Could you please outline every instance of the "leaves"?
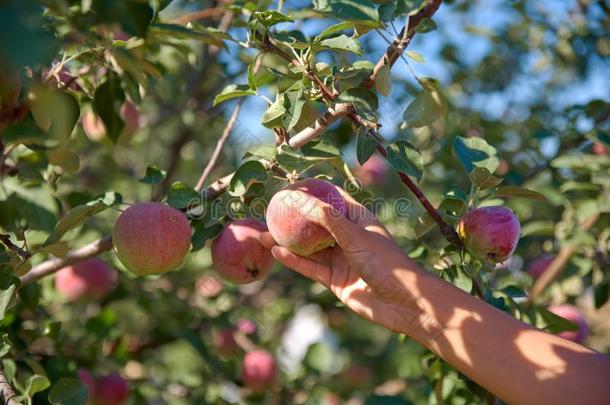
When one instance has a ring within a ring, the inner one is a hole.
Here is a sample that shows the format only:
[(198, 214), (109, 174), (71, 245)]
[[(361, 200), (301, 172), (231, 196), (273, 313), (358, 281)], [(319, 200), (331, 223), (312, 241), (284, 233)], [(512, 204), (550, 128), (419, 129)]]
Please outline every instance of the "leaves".
[(249, 187), (256, 183), (264, 182), (267, 177), (266, 167), (261, 163), (257, 161), (247, 161), (239, 167), (231, 179), (227, 192), (233, 196), (240, 196), (244, 194), (248, 191)]
[(45, 245), (50, 245), (60, 240), (65, 233), (79, 225), (88, 218), (106, 209), (107, 205), (99, 201), (94, 201), (89, 204), (75, 207), (68, 211), (64, 217), (62, 217), (56, 225), (54, 230), (45, 242)]
[(240, 97), (249, 96), (257, 93), (247, 85), (230, 84), (223, 89), (215, 98), (213, 102), (213, 106), (216, 106), (221, 103), (228, 100)]
[(423, 88), (422, 90), (409, 105), (404, 112), (403, 117), (406, 126), (416, 128), (427, 126), (432, 124), (443, 117), (447, 112), (447, 103), (444, 96), (440, 90), (439, 85), (431, 79), (421, 79), (420, 83), (422, 84)]
[(286, 109), (284, 105), (284, 93), (278, 93), (275, 100), (273, 104), (269, 106), (262, 116), (261, 121), (262, 125), (268, 128), (277, 128), (283, 126), (283, 117), (286, 112)]
[(155, 23), (150, 26), (151, 34), (159, 35), (163, 35), (169, 38), (189, 38), (201, 41), (201, 42), (221, 47), (225, 47), (224, 41), (233, 39), (230, 35), (215, 28), (191, 24), (188, 28), (180, 25), (159, 23)]
[(546, 323), (544, 329), (549, 332), (555, 334), (566, 331), (574, 331), (578, 330), (578, 326), (568, 320), (553, 313), (543, 308), (538, 308), (538, 312)]
[(49, 381), (46, 377), (41, 375), (36, 374), (29, 377), (27, 382), (26, 387), (24, 394), (25, 398), (30, 398), (37, 393), (45, 390), (51, 385)]
[(146, 175), (138, 180), (141, 183), (153, 185), (161, 183), (166, 176), (167, 172), (158, 168), (158, 167), (153, 165), (146, 168)]
[(63, 142), (68, 139), (78, 119), (80, 112), (80, 108), (78, 102), (73, 95), (59, 90), (50, 88), (40, 84), (34, 85), (29, 95), (29, 99), (31, 112), (39, 128), (48, 133), (53, 138)]
[(414, 177), (419, 181), (420, 181), (423, 174), (423, 158), (420, 152), (412, 145), (408, 142), (404, 141), (399, 141), (387, 147), (387, 159), (393, 168), (398, 171)]
[(124, 0), (120, 1), (92, 0), (91, 7), (94, 16), (101, 22), (114, 23), (118, 22), (125, 32), (141, 37), (145, 37), (149, 25), (154, 14), (153, 9), (145, 2), (137, 0)]
[(282, 116), (283, 125), (286, 130), (289, 131), (298, 123), (301, 116), (306, 99), (304, 94), (302, 85), (299, 83), (284, 93), (284, 103), (283, 101), (284, 113)]
[(96, 115), (100, 117), (104, 124), (106, 130), (106, 134), (113, 142), (117, 141), (124, 127), (124, 123), (119, 113), (121, 105), (125, 98), (124, 93), (122, 89), (120, 80), (116, 74), (110, 73), (104, 83), (96, 88), (93, 101), (93, 109)]
[(78, 379), (63, 378), (54, 383), (49, 393), (48, 399), (50, 403), (54, 405), (83, 405), (87, 402), (88, 394), (88, 386)]
[(369, 0), (314, 0), (313, 3), (315, 10), (336, 18), (343, 21), (350, 21), (372, 26), (378, 26), (379, 22), (379, 16), (375, 5)]
[(291, 18), (277, 11), (273, 10), (267, 10), (263, 11), (257, 11), (252, 14), (252, 19), (257, 21), (266, 27), (268, 27), (284, 22), (294, 22)]
[(198, 205), (201, 201), (201, 196), (192, 188), (188, 186), (181, 182), (174, 182), (170, 188), (167, 194), (167, 203), (171, 206), (177, 209), (181, 209), (190, 207)]
[(215, 224), (207, 227), (202, 223), (198, 223), (195, 228), (192, 238), (192, 252), (197, 251), (203, 248), (206, 241), (214, 239), (219, 236), (224, 228), (222, 224)]
[(331, 38), (324, 39), (319, 42), (315, 47), (317, 49), (326, 49), (338, 51), (342, 51), (349, 52), (362, 56), (363, 54), (363, 50), (360, 42), (356, 39), (343, 34), (339, 36)]
[(489, 170), (483, 167), (475, 167), (472, 171), (469, 176), (472, 183), (480, 190), (486, 190), (495, 187), (501, 183), (502, 179), (491, 174)]
[(499, 162), (496, 149), (487, 143), (484, 139), (475, 137), (468, 138), (456, 137), (454, 141), (453, 148), (454, 152), (462, 164), (469, 173), (476, 167), (485, 168), (492, 174), (497, 169)]
[(546, 197), (542, 194), (538, 192), (526, 188), (515, 186), (502, 186), (497, 189), (494, 196), (501, 197), (510, 197), (528, 199), (545, 202), (547, 201)]
[(19, 279), (8, 273), (3, 271), (4, 272), (0, 272), (0, 320), (3, 320), (14, 296), (19, 285)]
[(385, 96), (389, 96), (392, 91), (392, 87), (391, 70), (389, 65), (384, 64), (379, 70), (375, 79), (375, 87), (378, 92)]
[(371, 137), (367, 135), (366, 130), (358, 128), (356, 143), (356, 150), (357, 158), (358, 162), (362, 165), (372, 156), (376, 149), (376, 144), (375, 140)]
[(417, 52), (413, 51), (405, 51), (405, 54), (411, 59), (416, 62), (421, 63), (425, 63), (425, 60), (421, 54)]

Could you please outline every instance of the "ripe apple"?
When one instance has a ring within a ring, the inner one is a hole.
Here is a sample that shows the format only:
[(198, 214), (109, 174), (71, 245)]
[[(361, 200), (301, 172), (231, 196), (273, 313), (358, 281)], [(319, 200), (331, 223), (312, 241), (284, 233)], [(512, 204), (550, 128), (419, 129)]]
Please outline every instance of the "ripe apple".
[(307, 194), (327, 203), (333, 207), (338, 215), (346, 216), (346, 205), (341, 193), (329, 182), (313, 178), (309, 178), (289, 185), (274, 195), (270, 201), (266, 211), (266, 218), (270, 233), (278, 244), (297, 254), (305, 256), (334, 245), (335, 241), (328, 231), (305, 216), (301, 213), (301, 209), (307, 209), (308, 201)]
[(237, 320), (236, 325), (236, 330), (246, 335), (253, 335), (257, 333), (257, 326), (255, 322), (253, 320), (245, 318), (242, 318)]
[(275, 381), (277, 372), (277, 366), (274, 358), (272, 354), (263, 350), (254, 350), (246, 354), (243, 360), (241, 377), (244, 385), (253, 391), (259, 393), (267, 389), (271, 388)]
[(58, 271), (55, 277), (55, 287), (59, 292), (71, 301), (83, 299), (90, 300), (100, 300), (105, 296), (114, 288), (117, 278), (117, 274), (115, 270), (103, 261), (97, 258), (93, 258), (83, 262), (68, 266)]
[(555, 258), (554, 256), (550, 255), (545, 255), (535, 259), (528, 265), (527, 269), (527, 273), (535, 280), (537, 279), (544, 273)]
[(601, 156), (605, 156), (609, 154), (608, 150), (604, 144), (600, 142), (594, 142), (592, 148), (593, 153), (596, 155)]
[(128, 402), (127, 401), (129, 396), (129, 387), (127, 381), (118, 374), (116, 373), (112, 373), (98, 378), (96, 384), (95, 397), (93, 401), (94, 405), (122, 405)]
[(581, 311), (575, 306), (567, 304), (555, 305), (548, 307), (549, 311), (576, 324), (579, 330), (573, 331), (565, 331), (558, 334), (560, 336), (568, 340), (583, 344), (589, 333), (589, 327)]
[(218, 238), (213, 241), (211, 247), (212, 260), (214, 268), (224, 279), (237, 284), (247, 284), (260, 279), (271, 271), (273, 263), (273, 258), (270, 251), (259, 242), (261, 233), (267, 231), (267, 225), (257, 220), (248, 218), (233, 221), (226, 226)]
[(356, 167), (354, 171), (363, 186), (366, 187), (382, 184), (387, 178), (388, 170), (388, 166), (385, 159), (377, 155), (372, 155), (364, 164), (364, 165)]
[(189, 250), (191, 238), (191, 228), (185, 215), (180, 211), (164, 204), (152, 202), (134, 204), (128, 208), (120, 215), (115, 224), (113, 232), (113, 241), (116, 254), (126, 268), (137, 275), (157, 275), (173, 270), (180, 266)]
[[(125, 138), (134, 134), (139, 127), (140, 116), (138, 107), (127, 99), (120, 107), (119, 114), (124, 124), (123, 128), (120, 135), (120, 138)], [(91, 141), (98, 142), (102, 140), (106, 135), (106, 129), (102, 120), (92, 111), (85, 111), (82, 116), (82, 123), (84, 132)]]
[(508, 259), (512, 254), (516, 248), (520, 234), (520, 223), (513, 211), (503, 206), (493, 206), (474, 209), (466, 213), (459, 221), (457, 227), (458, 234), (464, 242), (465, 247), (472, 255), (481, 260), (496, 263), (502, 262)]

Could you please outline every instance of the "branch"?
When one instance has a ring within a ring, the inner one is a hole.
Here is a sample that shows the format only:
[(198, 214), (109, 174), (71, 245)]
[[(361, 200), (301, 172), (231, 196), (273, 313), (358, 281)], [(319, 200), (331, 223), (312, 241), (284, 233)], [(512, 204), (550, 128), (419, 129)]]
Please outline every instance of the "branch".
[(317, 119), (312, 126), (307, 127), (289, 139), (289, 145), (296, 149), (300, 148), (312, 140), (322, 135), (330, 125), (342, 117), (347, 115), (351, 112), (353, 112), (353, 107), (351, 104), (339, 103), (333, 107), (329, 107), (328, 110)]
[(18, 255), (24, 260), (25, 260), (29, 259), (32, 255), (32, 253), (21, 248), (14, 244), (11, 240), (9, 235), (1, 234), (0, 235), (0, 243), (4, 244), (6, 247), (13, 251)]
[(372, 74), (365, 80), (364, 85), (370, 88), (374, 86), (376, 78), (381, 68), (385, 65), (392, 67), (412, 40), (416, 32), (416, 28), (423, 19), (432, 17), (436, 13), (442, 2), (442, 0), (432, 0), (430, 3), (418, 12), (409, 18), (408, 26), (403, 27), (398, 36), (388, 48), (383, 56), (377, 63), (373, 70)]
[(14, 399), (17, 395), (12, 387), (8, 382), (4, 373), (0, 368), (0, 400), (3, 404), (10, 405), (22, 405), (21, 403)]
[[(529, 305), (533, 303), (544, 289), (560, 274), (567, 265), (569, 261), (577, 248), (573, 245), (564, 245), (559, 251), (544, 273), (536, 280), (530, 291), (526, 304)], [(585, 220), (581, 227), (581, 229), (585, 231), (590, 229), (598, 219), (599, 215), (595, 214)]]
[(47, 260), (33, 267), (30, 271), (20, 278), (21, 286), (27, 285), (37, 281), (42, 278), (52, 274), (65, 267), (83, 261), (100, 254), (101, 253), (112, 249), (112, 239), (110, 235), (90, 243), (80, 248), (68, 252), (64, 258), (55, 258)]
[(216, 7), (215, 8), (211, 8), (200, 10), (186, 14), (176, 18), (169, 21), (169, 23), (173, 24), (184, 25), (191, 22), (208, 18), (219, 17), (226, 11), (222, 8)]

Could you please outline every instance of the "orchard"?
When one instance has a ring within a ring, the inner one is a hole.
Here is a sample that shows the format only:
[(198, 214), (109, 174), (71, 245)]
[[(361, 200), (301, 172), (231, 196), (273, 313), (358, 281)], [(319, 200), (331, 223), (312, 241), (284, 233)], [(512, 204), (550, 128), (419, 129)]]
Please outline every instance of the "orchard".
[[(536, 381), (522, 392), (554, 384), (566, 388), (572, 363), (560, 357), (568, 350), (610, 354), (610, 5), (607, 1), (319, 0), (307, 1), (179, 0), (0, 0), (0, 399), (8, 404), (100, 405), (115, 404), (456, 404), (521, 402), (475, 371), (505, 342), (515, 350), (507, 358), (533, 369), (545, 355), (542, 350), (529, 358), (520, 339), (545, 330), (562, 365), (510, 379)], [(472, 346), (477, 332), (517, 324), (529, 325), (526, 333)], [(514, 369), (503, 360), (487, 375), (510, 375)], [(457, 346), (444, 350), (441, 335), (468, 349), (461, 362)], [(438, 307), (460, 296), (447, 320)], [(500, 323), (474, 312), (482, 303)], [(449, 295), (423, 287), (442, 284)], [(397, 309), (414, 302), (415, 313)]]

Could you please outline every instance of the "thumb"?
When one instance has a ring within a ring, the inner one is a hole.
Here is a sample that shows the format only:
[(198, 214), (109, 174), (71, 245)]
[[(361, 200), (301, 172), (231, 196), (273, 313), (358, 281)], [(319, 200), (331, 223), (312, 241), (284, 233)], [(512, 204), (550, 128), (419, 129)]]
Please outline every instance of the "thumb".
[(329, 204), (314, 197), (308, 194), (294, 189), (292, 198), (293, 202), (298, 210), (304, 217), (326, 229), (333, 237), (342, 249), (352, 247), (364, 236), (365, 230), (361, 227), (347, 218), (344, 212), (341, 212)]

